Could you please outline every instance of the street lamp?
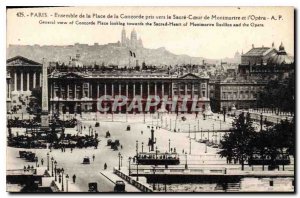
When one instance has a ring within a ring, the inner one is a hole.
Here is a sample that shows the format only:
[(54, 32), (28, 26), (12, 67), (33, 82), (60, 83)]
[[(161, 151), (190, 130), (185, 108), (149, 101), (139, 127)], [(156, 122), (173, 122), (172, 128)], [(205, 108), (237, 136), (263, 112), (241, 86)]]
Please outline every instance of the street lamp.
[(49, 151), (47, 154), (47, 169), (49, 172)]
[(121, 155), (119, 151), (118, 155), (119, 159), (119, 163), (118, 170), (120, 170), (120, 161)]
[(123, 156), (121, 156), (121, 168), (122, 166), (122, 162)]
[(187, 153), (185, 151), (185, 169), (188, 169), (187, 160)]
[(138, 140), (136, 140), (136, 155), (138, 155)]
[(191, 139), (189, 139), (189, 154), (191, 154)]
[(142, 154), (143, 152), (143, 147), (144, 143), (142, 141)]
[(53, 165), (54, 159), (55, 158), (51, 157), (51, 160), (52, 164), (51, 162), (52, 168), (51, 166), (52, 171), (51, 172), (51, 176), (54, 176), (53, 167), (54, 169)]
[(158, 149), (156, 145), (156, 151), (155, 150), (156, 154), (156, 160), (157, 158), (158, 150), (157, 149)]
[(62, 177), (61, 175), (62, 179), (62, 191), (64, 191), (63, 179), (64, 169), (63, 168), (61, 169)]
[(205, 153), (207, 153), (207, 141), (205, 144)]
[(133, 158), (130, 157), (128, 158), (129, 162), (129, 174), (128, 174), (130, 177), (130, 171), (131, 173), (130, 167), (131, 159)]
[(170, 138), (169, 140), (169, 154), (170, 152)]
[(56, 165), (57, 167), (57, 161), (55, 159), (54, 163), (55, 167), (54, 169), (55, 177), (55, 181), (57, 181), (57, 170)]
[(68, 192), (68, 183), (69, 175), (67, 173), (66, 178), (66, 192)]
[(139, 181), (138, 172), (138, 166), (139, 162), (137, 158), (136, 160), (137, 164), (137, 176), (136, 174), (137, 178), (136, 176), (136, 181)]

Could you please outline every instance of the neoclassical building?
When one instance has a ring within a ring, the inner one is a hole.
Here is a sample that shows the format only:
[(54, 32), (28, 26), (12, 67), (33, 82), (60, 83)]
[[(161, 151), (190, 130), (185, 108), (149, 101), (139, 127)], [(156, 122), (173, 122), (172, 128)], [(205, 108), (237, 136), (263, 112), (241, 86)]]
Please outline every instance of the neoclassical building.
[(7, 73), (6, 77), (7, 85), (7, 110), (10, 110), (11, 107), (16, 107), (19, 109), (26, 105), (29, 100), (28, 97), (30, 96), (33, 89), (41, 86), (42, 74), (42, 64), (28, 59), (24, 57), (20, 56), (16, 56), (7, 60), (6, 65)]
[[(210, 110), (209, 91), (209, 77), (204, 74), (189, 73), (181, 74), (171, 74), (167, 71), (148, 71), (109, 69), (111, 70), (92, 69), (88, 70), (81, 66), (70, 64), (65, 68), (54, 67), (52, 63), (48, 68), (48, 84), (49, 110), (51, 113), (60, 112), (72, 114), (86, 112), (98, 112), (97, 103), (101, 97), (109, 95), (113, 98), (118, 95), (122, 95), (128, 98), (128, 103), (131, 103), (134, 97), (141, 96), (143, 110), (145, 106), (149, 95), (155, 96), (159, 96), (161, 99), (165, 97), (169, 102), (176, 98), (176, 109), (172, 111), (171, 104), (166, 104), (166, 110), (169, 111), (183, 112), (182, 105), (186, 103), (187, 112), (191, 112), (192, 103), (196, 100), (197, 108), (204, 110)], [(28, 104), (31, 91), (35, 88), (41, 87), (42, 83), (42, 64), (20, 56), (7, 59), (7, 101), (8, 111), (15, 106), (25, 112), (26, 105)], [(111, 107), (113, 102), (110, 98), (102, 101), (102, 106)], [(161, 100), (158, 105), (150, 108), (150, 112), (155, 112), (161, 108), (162, 102)], [(117, 109), (117, 112), (125, 112), (129, 105), (125, 105)], [(135, 109), (128, 113), (139, 113)]]
[[(102, 96), (110, 95), (114, 98), (115, 96), (120, 95), (126, 96), (128, 98), (127, 105), (117, 109), (117, 112), (121, 112), (124, 113), (129, 104), (135, 96), (141, 96), (143, 107), (144, 110), (149, 95), (159, 96), (161, 98), (167, 95), (168, 100), (172, 101), (176, 95), (178, 98), (176, 111), (181, 111), (180, 104), (182, 104), (185, 96), (187, 96), (187, 111), (190, 113), (194, 95), (198, 95), (197, 103), (198, 107), (204, 110), (210, 107), (208, 94), (209, 90), (208, 84), (209, 78), (204, 76), (200, 76), (190, 73), (179, 76), (170, 75), (165, 73), (155, 73), (116, 71), (103, 73), (99, 71), (81, 72), (67, 72), (53, 71), (49, 76), (49, 97), (50, 111), (55, 112), (64, 112), (72, 114), (86, 112), (94, 112), (98, 111), (97, 105), (98, 99)], [(111, 107), (113, 102), (109, 99), (105, 99), (102, 105), (106, 107)], [(151, 108), (149, 112), (154, 112), (162, 107), (160, 102), (156, 107)], [(166, 105), (166, 111), (172, 111), (170, 105)], [(138, 111), (131, 111), (130, 114)]]

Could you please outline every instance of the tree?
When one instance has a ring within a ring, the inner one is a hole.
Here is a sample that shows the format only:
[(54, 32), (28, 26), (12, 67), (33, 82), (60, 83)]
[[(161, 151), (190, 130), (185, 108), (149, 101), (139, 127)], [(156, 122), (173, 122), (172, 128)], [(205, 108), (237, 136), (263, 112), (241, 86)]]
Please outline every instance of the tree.
[(233, 124), (233, 126), (230, 130), (230, 134), (226, 135), (223, 141), (221, 141), (221, 148), (222, 150), (218, 153), (222, 156), (220, 157), (225, 157), (229, 160), (233, 158), (238, 159), (242, 166), (242, 170), (244, 170), (244, 163), (247, 158), (252, 155), (254, 149), (254, 145), (252, 140), (254, 139), (256, 133), (249, 115), (248, 113), (245, 118), (244, 113), (242, 113), (238, 117)]

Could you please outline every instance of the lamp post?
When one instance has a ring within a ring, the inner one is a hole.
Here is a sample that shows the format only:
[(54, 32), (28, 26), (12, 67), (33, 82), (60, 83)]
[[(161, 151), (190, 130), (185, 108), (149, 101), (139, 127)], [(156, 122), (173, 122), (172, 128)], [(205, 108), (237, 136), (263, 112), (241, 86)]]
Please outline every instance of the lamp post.
[(47, 171), (49, 171), (49, 151), (47, 154)]
[(156, 160), (157, 158), (158, 150), (157, 149), (158, 149), (156, 145), (156, 151), (155, 150), (156, 156)]
[(129, 175), (128, 173), (129, 177), (131, 172), (130, 165), (131, 161), (131, 157), (128, 158), (129, 164)]
[(136, 174), (137, 178), (136, 176), (136, 181), (139, 181), (138, 172), (138, 166), (139, 162), (136, 158), (137, 166), (137, 176)]
[(37, 168), (38, 162), (38, 157), (37, 156), (35, 158), (36, 166)]
[(61, 169), (62, 177), (61, 175), (62, 179), (62, 191), (64, 191), (64, 186), (63, 179), (64, 169), (63, 168)]
[(136, 155), (138, 155), (138, 140), (136, 140)]
[(55, 181), (57, 181), (57, 161), (55, 159), (54, 163), (55, 167), (54, 169), (55, 177)]
[[(155, 179), (153, 179), (153, 190), (156, 190), (155, 185)], [(153, 166), (153, 175), (155, 175), (155, 166)]]
[(191, 137), (189, 140), (189, 154), (191, 154)]
[(169, 140), (169, 154), (170, 152), (170, 138)]
[(143, 149), (144, 143), (142, 141), (142, 152), (143, 154)]
[(207, 153), (207, 141), (205, 144), (205, 153)]
[(51, 171), (52, 169), (51, 174), (52, 178), (54, 175), (54, 171), (53, 170), (54, 166), (53, 168), (54, 159), (55, 158), (51, 157), (51, 166), (52, 164)]
[(122, 162), (123, 156), (121, 154), (121, 168), (122, 166)]
[(118, 155), (119, 159), (119, 163), (118, 170), (120, 170), (120, 161), (121, 155), (119, 151)]
[(68, 192), (68, 183), (69, 175), (67, 173), (66, 178), (66, 192)]

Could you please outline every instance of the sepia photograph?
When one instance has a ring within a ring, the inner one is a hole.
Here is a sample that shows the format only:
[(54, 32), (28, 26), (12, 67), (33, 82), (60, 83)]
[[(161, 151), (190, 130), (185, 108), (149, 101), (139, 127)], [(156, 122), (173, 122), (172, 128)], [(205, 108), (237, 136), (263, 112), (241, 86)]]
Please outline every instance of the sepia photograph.
[(295, 193), (296, 151), (295, 116), (296, 112), (295, 33), (295, 7), (166, 7), (110, 6), (34, 7), (14, 7), (6, 6), (6, 139), (2, 142), (6, 147), (6, 191), (12, 193), (68, 193), (73, 192), (116, 193), (264, 193)]

